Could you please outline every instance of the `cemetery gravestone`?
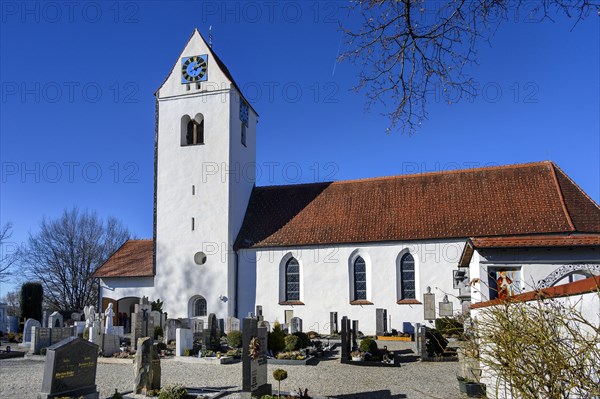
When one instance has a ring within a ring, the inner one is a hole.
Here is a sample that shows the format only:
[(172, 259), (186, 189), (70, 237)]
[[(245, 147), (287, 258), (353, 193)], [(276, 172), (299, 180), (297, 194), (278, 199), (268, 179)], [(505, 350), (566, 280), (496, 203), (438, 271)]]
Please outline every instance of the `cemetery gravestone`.
[(387, 331), (387, 310), (385, 309), (376, 309), (376, 335), (381, 336), (383, 336)]
[(338, 324), (338, 313), (336, 312), (330, 312), (330, 333), (331, 335), (335, 334), (339, 331)]
[(161, 312), (157, 311), (151, 311), (150, 313), (150, 317), (152, 317), (154, 327), (155, 326), (162, 326), (161, 320), (162, 316)]
[(185, 349), (193, 349), (193, 341), (192, 330), (179, 328), (176, 331), (176, 356), (180, 357), (181, 356), (185, 356)]
[(359, 321), (357, 320), (353, 320), (352, 323), (352, 348), (353, 350), (358, 347), (357, 338), (358, 340), (359, 325)]
[(293, 334), (297, 332), (302, 332), (302, 319), (298, 317), (293, 317), (291, 320), (290, 326), (290, 330), (291, 334)]
[(452, 317), (453, 315), (453, 303), (448, 301), (448, 298), (446, 294), (442, 302), (439, 302), (439, 316), (442, 317)]
[(435, 294), (429, 293), (430, 292), (423, 294), (423, 298), (424, 318), (426, 320), (433, 320), (436, 318), (435, 303)]
[(219, 324), (215, 314), (211, 313), (208, 317), (207, 327), (204, 331), (204, 335), (203, 342), (204, 346), (209, 349), (220, 350), (220, 333)]
[(263, 315), (262, 306), (261, 305), (257, 305), (256, 308), (256, 315), (258, 322), (263, 321), (264, 319)]
[(30, 343), (31, 341), (32, 328), (35, 327), (41, 327), (40, 321), (33, 319), (30, 318), (25, 321), (24, 328), (23, 339), (23, 343), (26, 344)]
[(42, 318), (41, 327), (53, 327), (49, 325), (49, 317), (52, 312), (49, 310), (43, 310), (42, 314)]
[(180, 320), (176, 319), (167, 319), (164, 333), (165, 335), (165, 343), (168, 343), (176, 340), (176, 329), (178, 328), (182, 328), (182, 323)]
[(232, 331), (240, 331), (240, 320), (234, 317), (229, 317), (227, 318), (226, 329), (226, 333), (230, 333)]
[(50, 329), (41, 327), (32, 327), (32, 337), (30, 349), (30, 352), (34, 354), (39, 354), (42, 348), (47, 348), (51, 346), (51, 342)]
[(345, 315), (341, 321), (341, 346), (342, 344), (341, 353), (341, 360), (348, 360), (350, 356), (351, 350), (351, 334), (350, 321)]
[(112, 356), (115, 353), (120, 352), (120, 340), (118, 335), (114, 334), (102, 334), (102, 352), (103, 356), (108, 357)]
[(138, 339), (137, 346), (138, 349), (134, 359), (135, 376), (134, 389), (134, 393), (147, 395), (149, 391), (160, 389), (161, 373), (160, 357), (156, 348), (153, 344), (153, 339), (149, 337), (144, 337)]
[(55, 311), (49, 316), (48, 321), (48, 327), (50, 328), (59, 327), (63, 327), (63, 316), (57, 311)]
[(243, 391), (253, 396), (261, 397), (264, 395), (271, 395), (272, 391), (271, 385), (267, 383), (267, 350), (268, 344), (267, 339), (268, 333), (266, 329), (258, 327), (258, 320), (255, 318), (244, 318), (242, 337), (243, 347), (242, 361), (243, 375)]
[(19, 321), (17, 316), (8, 316), (8, 332), (11, 333), (18, 333)]
[(270, 324), (268, 321), (264, 320), (257, 323), (259, 328), (264, 328), (269, 332), (271, 331)]
[(47, 348), (44, 374), (41, 392), (37, 399), (44, 399), (58, 397), (82, 397), (86, 399), (99, 399), (95, 383), (97, 364), (98, 346), (76, 337), (70, 337)]

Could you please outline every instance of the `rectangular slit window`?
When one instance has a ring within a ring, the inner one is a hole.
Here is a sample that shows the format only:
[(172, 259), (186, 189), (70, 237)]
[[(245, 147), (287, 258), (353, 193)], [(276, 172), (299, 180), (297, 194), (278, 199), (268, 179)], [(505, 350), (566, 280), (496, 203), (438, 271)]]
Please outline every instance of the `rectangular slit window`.
[(194, 231), (195, 227), (195, 219), (193, 216), (191, 219), (191, 230)]
[(195, 195), (195, 185), (192, 185), (192, 195)]

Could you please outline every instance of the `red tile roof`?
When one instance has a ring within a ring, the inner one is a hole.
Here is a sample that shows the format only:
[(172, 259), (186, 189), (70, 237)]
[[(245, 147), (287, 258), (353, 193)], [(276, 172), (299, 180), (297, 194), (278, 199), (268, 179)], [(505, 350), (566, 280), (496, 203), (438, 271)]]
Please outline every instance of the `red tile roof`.
[(536, 163), (337, 182), (279, 186), (257, 187), (253, 190), (244, 221), (236, 242), (236, 248), (249, 248), (431, 239), (583, 232), (600, 232), (600, 207), (553, 163), (548, 161)]
[(474, 248), (478, 249), (483, 248), (512, 248), (535, 247), (559, 247), (582, 246), (600, 246), (600, 234), (586, 234), (564, 235), (550, 234), (552, 235), (530, 236), (485, 237), (470, 238)]
[(103, 278), (110, 277), (150, 277), (154, 276), (153, 265), (153, 240), (128, 240), (100, 267), (94, 272), (94, 277), (99, 277)]

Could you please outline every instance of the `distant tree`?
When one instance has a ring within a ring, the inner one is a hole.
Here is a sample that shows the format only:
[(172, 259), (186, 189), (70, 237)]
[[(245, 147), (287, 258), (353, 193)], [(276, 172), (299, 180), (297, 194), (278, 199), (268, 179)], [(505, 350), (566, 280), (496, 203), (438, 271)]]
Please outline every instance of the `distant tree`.
[(24, 320), (31, 318), (42, 322), (42, 307), (44, 292), (42, 285), (36, 282), (29, 282), (22, 285), (20, 293), (20, 317)]
[(20, 253), (20, 260), (27, 275), (33, 279), (40, 281), (44, 288), (46, 302), (51, 309), (64, 311), (82, 309), (87, 305), (96, 304), (98, 289), (93, 273), (130, 237), (129, 230), (113, 217), (109, 217), (105, 223), (95, 212), (80, 212), (76, 207), (66, 211), (56, 220), (42, 220), (39, 231), (36, 235), (30, 234), (27, 245)]
[(477, 1), (445, 0), (430, 2), (423, 0), (352, 0), (351, 13), (359, 13), (361, 21), (358, 26), (350, 26), (351, 18), (344, 30), (347, 48), (339, 60), (349, 60), (362, 67), (356, 90), (367, 90), (367, 109), (378, 103), (383, 105), (390, 120), (388, 131), (395, 130), (413, 133), (427, 117), (426, 105), (427, 97), (434, 94), (447, 102), (456, 102), (463, 98), (471, 98), (477, 94), (476, 84), (465, 68), (477, 63), (478, 44), (483, 41), (489, 41), (500, 24), (512, 18), (544, 20), (556, 15), (564, 15), (575, 20), (574, 24), (600, 8), (597, 1), (589, 0), (535, 0), (531, 1), (481, 0)]
[(12, 223), (9, 222), (3, 225), (0, 229), (0, 282), (5, 281), (10, 275), (10, 270), (11, 266), (15, 263), (16, 259), (16, 251), (11, 251), (10, 246), (8, 241), (12, 235)]

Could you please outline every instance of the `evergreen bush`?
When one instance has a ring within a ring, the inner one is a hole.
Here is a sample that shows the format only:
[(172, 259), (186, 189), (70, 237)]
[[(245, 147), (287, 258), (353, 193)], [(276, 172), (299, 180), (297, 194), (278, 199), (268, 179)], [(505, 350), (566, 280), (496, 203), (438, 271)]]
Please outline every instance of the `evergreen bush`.
[(235, 348), (241, 348), (242, 346), (242, 332), (240, 331), (231, 331), (227, 336), (227, 343), (230, 347)]

